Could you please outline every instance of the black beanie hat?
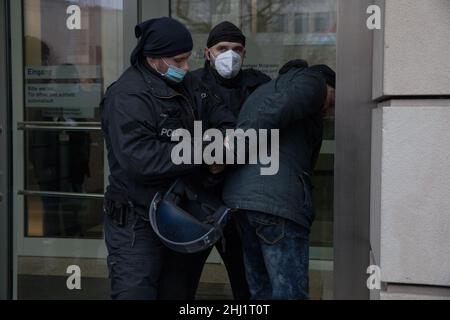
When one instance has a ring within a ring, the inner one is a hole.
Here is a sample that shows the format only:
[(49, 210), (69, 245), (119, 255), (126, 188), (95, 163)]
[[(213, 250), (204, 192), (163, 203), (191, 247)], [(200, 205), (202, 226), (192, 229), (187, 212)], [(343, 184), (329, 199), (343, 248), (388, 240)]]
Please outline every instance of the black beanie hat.
[(336, 75), (334, 71), (329, 67), (326, 65), (322, 65), (324, 64), (320, 65), (315, 65), (310, 67), (309, 69), (312, 70), (320, 72), (323, 76), (327, 84), (333, 88), (335, 88)]
[(280, 69), (279, 74), (282, 75), (286, 73), (293, 68), (299, 68), (299, 69), (308, 67), (308, 63), (305, 60), (301, 59), (295, 59), (297, 60), (292, 60), (288, 62)]
[(140, 38), (139, 42), (131, 56), (131, 64), (134, 65), (136, 63), (140, 56), (155, 57), (172, 57), (184, 53), (192, 51), (193, 47), (193, 42), (191, 34), (183, 24), (176, 20), (168, 17), (146, 20), (135, 27), (135, 32), (136, 38)]
[(207, 43), (207, 47), (210, 48), (222, 41), (231, 42), (241, 43), (245, 47), (246, 42), (246, 38), (240, 29), (232, 23), (228, 21), (224, 21), (214, 27), (211, 31), (208, 38)]

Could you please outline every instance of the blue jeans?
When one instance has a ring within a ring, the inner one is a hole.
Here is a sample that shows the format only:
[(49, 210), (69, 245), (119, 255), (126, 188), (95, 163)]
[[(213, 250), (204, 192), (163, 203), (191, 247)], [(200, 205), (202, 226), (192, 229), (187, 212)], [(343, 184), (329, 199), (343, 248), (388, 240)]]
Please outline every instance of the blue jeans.
[(259, 300), (301, 300), (309, 298), (309, 230), (289, 220), (280, 217), (253, 211), (241, 211), (236, 214), (242, 237), (246, 275), (252, 299)]

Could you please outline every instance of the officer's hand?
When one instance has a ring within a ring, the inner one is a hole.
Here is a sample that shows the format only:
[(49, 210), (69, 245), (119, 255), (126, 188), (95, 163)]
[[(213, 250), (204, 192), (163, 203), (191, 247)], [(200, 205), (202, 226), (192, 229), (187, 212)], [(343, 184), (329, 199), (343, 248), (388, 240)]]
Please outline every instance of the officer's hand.
[(225, 172), (226, 165), (213, 164), (213, 165), (208, 166), (208, 171), (209, 169), (210, 173), (214, 174), (214, 175), (222, 173), (224, 170)]

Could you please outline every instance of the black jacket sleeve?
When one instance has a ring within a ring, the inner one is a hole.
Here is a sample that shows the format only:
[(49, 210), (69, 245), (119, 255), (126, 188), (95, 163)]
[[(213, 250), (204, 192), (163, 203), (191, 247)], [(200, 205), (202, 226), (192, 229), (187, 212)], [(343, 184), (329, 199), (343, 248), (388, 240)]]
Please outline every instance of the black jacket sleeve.
[(207, 124), (208, 129), (213, 128), (219, 129), (223, 133), (225, 133), (226, 129), (234, 129), (236, 124), (236, 120), (234, 115), (230, 108), (229, 108), (224, 104), (223, 100), (213, 93), (208, 90), (208, 99), (206, 109)]
[(245, 130), (250, 128), (257, 129), (283, 129), (302, 119), (315, 114), (320, 113), (325, 102), (327, 91), (326, 83), (320, 74), (314, 71), (306, 71), (297, 74), (289, 83), (288, 87), (277, 87), (275, 92), (265, 97), (255, 109), (255, 113), (251, 117), (247, 117), (239, 122), (238, 127)]
[(144, 181), (149, 181), (161, 178), (176, 176), (182, 174), (189, 173), (197, 166), (188, 164), (175, 165), (171, 157), (172, 149), (176, 146), (176, 142), (160, 140), (157, 134), (157, 127), (155, 117), (151, 112), (149, 107), (139, 94), (120, 93), (105, 99), (105, 106), (104, 111), (107, 119), (105, 131), (109, 136), (112, 152), (122, 168), (131, 176), (137, 180)]
[(224, 133), (226, 129), (234, 128), (236, 123), (236, 119), (231, 109), (227, 107), (222, 99), (201, 79), (204, 69), (200, 69), (193, 72), (190, 72), (186, 78), (185, 83), (187, 83), (187, 87), (191, 89), (189, 93), (196, 104), (196, 108), (201, 108), (201, 119), (204, 130), (211, 129), (217, 129)]

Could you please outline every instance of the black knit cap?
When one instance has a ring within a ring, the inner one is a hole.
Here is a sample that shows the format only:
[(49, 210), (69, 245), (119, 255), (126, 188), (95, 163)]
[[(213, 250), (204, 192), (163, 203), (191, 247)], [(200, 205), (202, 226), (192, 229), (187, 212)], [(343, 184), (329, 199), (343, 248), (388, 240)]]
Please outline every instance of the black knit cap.
[(131, 55), (131, 64), (134, 65), (138, 60), (140, 56), (155, 57), (173, 57), (183, 53), (192, 51), (193, 47), (193, 42), (191, 34), (185, 26), (180, 22), (172, 18), (166, 17), (151, 19), (138, 24), (135, 28), (135, 32), (136, 38), (140, 39), (138, 44)]
[(324, 64), (320, 65), (315, 65), (310, 67), (309, 69), (312, 70), (320, 72), (324, 78), (327, 84), (333, 88), (335, 88), (336, 75), (334, 71), (329, 67), (326, 65), (322, 65)]
[(302, 59), (295, 59), (297, 60), (292, 60), (288, 62), (280, 69), (279, 74), (282, 75), (286, 73), (290, 70), (294, 68), (300, 68), (298, 69), (307, 68), (308, 66), (308, 62)]
[(234, 42), (242, 44), (245, 48), (246, 38), (240, 29), (232, 23), (228, 21), (224, 21), (215, 26), (211, 31), (208, 38), (207, 43), (207, 47), (210, 48), (220, 42), (226, 41), (227, 42)]

